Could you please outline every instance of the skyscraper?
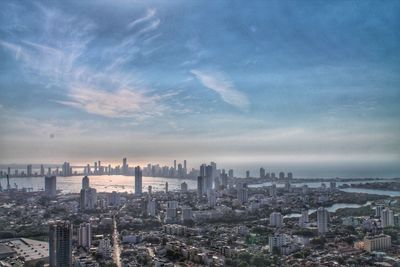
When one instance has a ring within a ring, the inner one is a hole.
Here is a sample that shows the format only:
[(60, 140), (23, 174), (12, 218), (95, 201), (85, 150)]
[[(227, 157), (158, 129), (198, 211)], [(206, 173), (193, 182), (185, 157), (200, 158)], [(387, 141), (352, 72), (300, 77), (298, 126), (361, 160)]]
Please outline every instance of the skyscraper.
[(284, 172), (280, 172), (279, 175), (279, 179), (281, 180), (285, 179), (285, 173)]
[(186, 176), (187, 172), (187, 162), (188, 161), (184, 160), (184, 173)]
[(246, 172), (246, 178), (250, 178), (250, 171), (248, 169)]
[(204, 182), (205, 188), (203, 188), (203, 192), (207, 192), (208, 190), (213, 188), (213, 184), (214, 180), (213, 175), (213, 168), (215, 168), (211, 165), (207, 165), (206, 168), (205, 173), (206, 173), (205, 177), (205, 181)]
[(246, 203), (248, 200), (248, 191), (247, 186), (248, 185), (240, 183), (242, 184), (238, 184), (237, 189), (237, 197), (241, 204)]
[(86, 189), (89, 188), (89, 180), (88, 176), (84, 176), (82, 179), (82, 189)]
[(64, 162), (62, 168), (62, 176), (69, 176), (71, 175), (70, 170), (70, 164), (68, 162)]
[(43, 165), (41, 165), (40, 168), (40, 175), (43, 176), (45, 175), (45, 170)]
[(137, 166), (136, 168), (135, 166), (135, 195), (137, 196), (141, 196), (142, 192), (142, 171), (140, 167), (141, 166)]
[(90, 210), (95, 209), (97, 202), (97, 190), (89, 187), (84, 189), (82, 188), (80, 192), (80, 205), (81, 211)]
[(57, 195), (56, 188), (56, 176), (46, 176), (45, 179), (45, 194), (50, 197), (55, 197)]
[(127, 159), (125, 158), (123, 158), (122, 173), (124, 175), (128, 175), (128, 170)]
[(229, 169), (228, 174), (229, 178), (233, 178), (234, 176), (234, 174), (233, 169)]
[(49, 261), (50, 267), (72, 267), (72, 224), (68, 221), (54, 221), (49, 223)]
[(32, 176), (32, 165), (30, 164), (28, 165), (27, 166), (27, 175), (28, 177)]
[(204, 181), (204, 177), (202, 176), (198, 176), (197, 183), (197, 193), (198, 197), (201, 197), (202, 196), (204, 192), (203, 190), (204, 186), (203, 187)]
[(260, 178), (264, 178), (265, 176), (265, 169), (261, 167), (260, 170)]
[(78, 245), (86, 248), (90, 248), (91, 244), (91, 236), (92, 238), (91, 229), (91, 224), (89, 223), (81, 223), (79, 227), (78, 234)]
[(319, 207), (317, 211), (317, 221), (318, 233), (321, 234), (325, 234), (327, 231), (328, 233), (328, 220), (329, 214), (327, 210), (323, 207)]

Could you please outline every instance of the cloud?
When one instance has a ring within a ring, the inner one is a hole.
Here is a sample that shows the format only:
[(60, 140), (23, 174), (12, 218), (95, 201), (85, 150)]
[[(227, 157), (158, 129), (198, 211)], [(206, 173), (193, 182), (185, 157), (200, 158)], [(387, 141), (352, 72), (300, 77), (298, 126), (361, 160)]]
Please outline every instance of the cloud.
[(153, 18), (156, 13), (156, 10), (154, 9), (148, 9), (145, 16), (135, 20), (128, 24), (128, 28), (131, 29), (137, 25), (141, 23), (145, 22), (152, 18)]
[(161, 115), (167, 108), (158, 102), (164, 97), (160, 96), (148, 96), (140, 92), (127, 89), (123, 89), (111, 92), (77, 86), (70, 91), (69, 96), (70, 100), (66, 101), (55, 101), (61, 104), (80, 109), (92, 114), (99, 115), (110, 118), (133, 118), (142, 119), (148, 117)]
[(235, 88), (232, 81), (224, 74), (220, 72), (208, 72), (196, 70), (191, 70), (191, 73), (206, 87), (218, 93), (225, 102), (240, 109), (246, 109), (249, 107), (250, 103), (246, 95), (241, 92)]
[[(4, 41), (0, 40), (0, 46), (1, 46), (15, 53), (15, 57), (18, 61), (21, 57), (21, 54), (22, 52), (23, 54), (21, 47), (12, 43), (11, 43)], [(25, 55), (24, 55), (22, 54), (24, 56), (27, 56)]]
[(151, 93), (151, 88), (146, 88), (143, 84), (130, 69), (124, 68), (126, 64), (134, 60), (139, 52), (143, 56), (148, 56), (160, 47), (148, 49), (147, 45), (160, 35), (160, 33), (148, 34), (158, 29), (161, 20), (155, 17), (156, 11), (152, 9), (147, 10), (146, 15), (130, 23), (128, 32), (125, 32), (124, 38), (113, 44), (104, 47), (100, 46), (97, 51), (101, 56), (96, 65), (90, 63), (91, 52), (93, 48), (89, 44), (97, 38), (97, 25), (91, 20), (62, 12), (58, 9), (51, 8), (38, 4), (41, 31), (39, 36), (22, 39), (17, 37), (11, 38), (12, 42), (0, 40), (0, 48), (3, 47), (13, 53), (26, 74), (32, 74), (33, 78), (40, 77), (39, 81), (48, 86), (55, 85), (66, 93), (60, 95), (60, 98), (52, 101), (87, 112), (109, 118), (132, 118), (140, 120), (149, 117), (163, 115), (169, 108), (163, 103), (165, 99), (169, 98), (168, 94), (159, 94)]

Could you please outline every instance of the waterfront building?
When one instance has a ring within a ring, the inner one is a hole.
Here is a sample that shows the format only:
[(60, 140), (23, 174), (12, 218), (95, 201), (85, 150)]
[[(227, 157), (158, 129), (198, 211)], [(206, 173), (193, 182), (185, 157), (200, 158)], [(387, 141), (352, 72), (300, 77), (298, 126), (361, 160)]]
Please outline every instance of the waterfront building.
[(141, 196), (142, 192), (142, 171), (140, 167), (141, 166), (137, 166), (136, 168), (135, 166), (135, 195), (137, 196)]
[(46, 196), (53, 197), (55, 197), (57, 195), (56, 188), (56, 176), (46, 176), (45, 179), (45, 192)]

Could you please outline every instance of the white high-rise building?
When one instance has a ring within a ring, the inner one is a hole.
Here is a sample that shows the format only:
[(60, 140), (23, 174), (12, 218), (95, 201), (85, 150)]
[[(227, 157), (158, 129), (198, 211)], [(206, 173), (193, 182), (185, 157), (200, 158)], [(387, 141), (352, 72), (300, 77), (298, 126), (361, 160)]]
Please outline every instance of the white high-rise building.
[(299, 219), (299, 223), (300, 227), (305, 227), (306, 225), (309, 221), (309, 217), (308, 210), (302, 210), (301, 215)]
[(387, 227), (394, 226), (394, 214), (392, 210), (388, 208), (385, 208), (382, 212), (381, 221), (382, 227)]
[(135, 195), (137, 196), (141, 196), (142, 192), (142, 171), (140, 167), (141, 166), (137, 166), (136, 168), (135, 166)]
[(279, 212), (272, 212), (270, 215), (270, 225), (274, 227), (282, 227), (283, 225), (283, 217), (281, 213)]
[(91, 244), (91, 240), (92, 236), (91, 231), (91, 224), (89, 223), (82, 223), (81, 225), (80, 223), (78, 234), (78, 245), (86, 248), (90, 248)]
[(242, 183), (237, 185), (237, 197), (239, 201), (241, 204), (249, 202), (248, 201), (248, 192), (247, 185)]
[(275, 234), (274, 236), (270, 236), (268, 239), (269, 247), (271, 253), (274, 249), (275, 248), (279, 250), (280, 251), (282, 246), (286, 245), (286, 238), (285, 234)]
[(318, 233), (321, 234), (325, 234), (327, 231), (328, 233), (328, 224), (329, 214), (327, 210), (325, 208), (321, 207), (317, 209), (317, 221)]

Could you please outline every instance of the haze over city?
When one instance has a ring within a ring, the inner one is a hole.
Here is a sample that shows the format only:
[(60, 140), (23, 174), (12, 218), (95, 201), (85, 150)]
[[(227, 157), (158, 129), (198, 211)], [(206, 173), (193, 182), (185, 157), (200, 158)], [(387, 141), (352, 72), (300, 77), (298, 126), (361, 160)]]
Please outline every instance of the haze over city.
[(186, 159), (195, 166), (210, 160), (239, 171), (267, 166), (271, 168), (286, 167), (303, 176), (343, 176), (348, 177), (371, 176), (394, 177), (400, 172), (399, 45), (399, 3), (391, 0), (383, 5), (376, 1), (356, 1), (292, 3), (276, 1), (245, 3), (241, 1), (115, 1), (80, 2), (75, 1), (41, 2), (29, 1), (2, 1), (0, 15), (0, 122), (0, 163), (60, 163), (64, 161), (84, 163), (100, 159), (106, 162), (117, 163), (126, 156), (136, 164), (156, 163), (169, 164), (176, 158)]

